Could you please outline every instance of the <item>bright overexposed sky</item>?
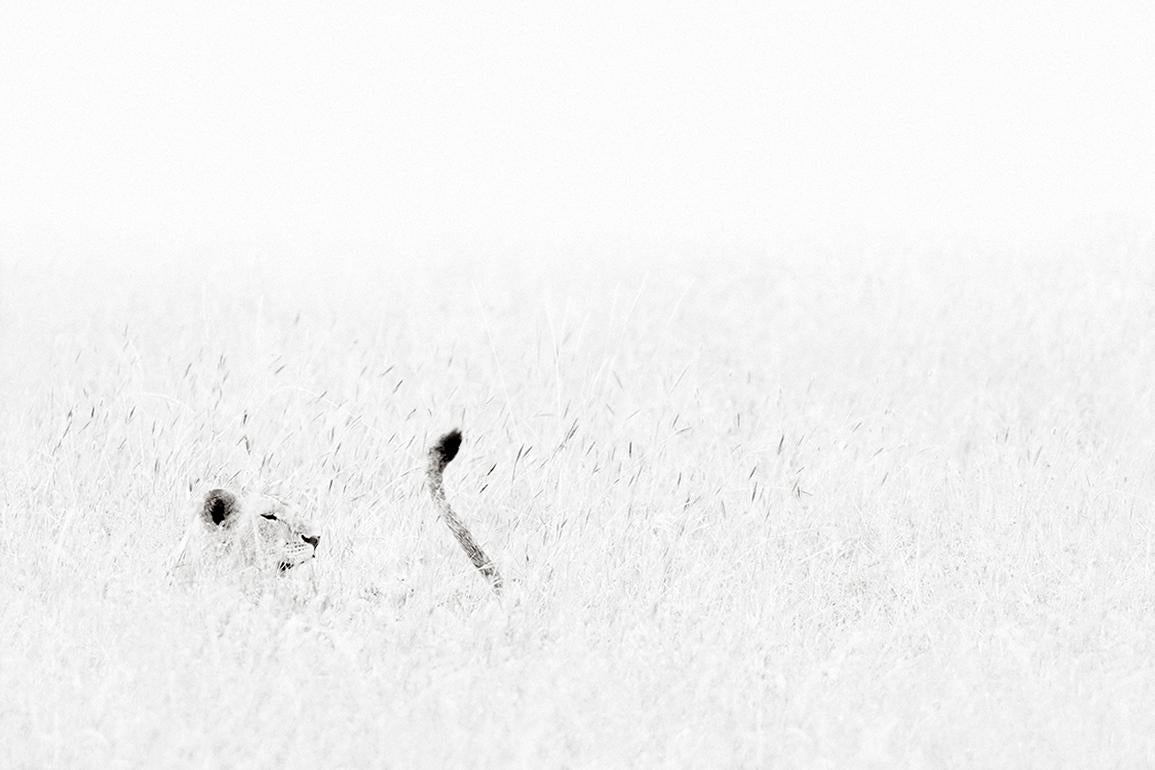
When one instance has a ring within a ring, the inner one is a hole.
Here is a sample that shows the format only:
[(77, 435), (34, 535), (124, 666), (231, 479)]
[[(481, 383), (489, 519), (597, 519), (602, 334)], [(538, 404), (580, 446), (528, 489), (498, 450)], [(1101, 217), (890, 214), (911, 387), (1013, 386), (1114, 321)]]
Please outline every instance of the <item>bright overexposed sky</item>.
[(1148, 219), (1155, 207), (1155, 11), (1151, 3), (823, 3), (411, 3), (153, 2), (49, 3), (16, 1), (0, 9), (0, 246), (16, 251), (97, 246), (147, 250), (352, 244), (460, 248), (472, 243), (515, 244), (594, 239), (749, 242), (807, 230), (871, 228), (928, 233), (1045, 231), (1079, 222)]

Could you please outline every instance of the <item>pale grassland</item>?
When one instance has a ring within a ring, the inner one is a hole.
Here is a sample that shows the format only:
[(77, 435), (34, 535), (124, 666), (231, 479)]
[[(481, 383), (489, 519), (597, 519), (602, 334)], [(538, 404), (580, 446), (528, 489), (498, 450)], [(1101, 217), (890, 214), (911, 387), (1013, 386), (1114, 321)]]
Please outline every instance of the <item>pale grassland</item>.
[[(541, 261), (280, 264), (274, 259), (183, 266), (3, 268), (0, 450), (0, 766), (489, 767), (729, 766), (832, 767), (1134, 767), (1155, 765), (1155, 583), (1152, 572), (1155, 418), (1155, 249), (1135, 239), (1087, 243), (1029, 256), (975, 248), (819, 250), (739, 257)], [(293, 489), (312, 508), (325, 536), (316, 565), (248, 589), (228, 581), (172, 586), (164, 572), (199, 488), (224, 483)], [(499, 603), (436, 518), (421, 484), (421, 453), (438, 432), (457, 425), (467, 433), (462, 453), (446, 475), (449, 495), (512, 585)]]

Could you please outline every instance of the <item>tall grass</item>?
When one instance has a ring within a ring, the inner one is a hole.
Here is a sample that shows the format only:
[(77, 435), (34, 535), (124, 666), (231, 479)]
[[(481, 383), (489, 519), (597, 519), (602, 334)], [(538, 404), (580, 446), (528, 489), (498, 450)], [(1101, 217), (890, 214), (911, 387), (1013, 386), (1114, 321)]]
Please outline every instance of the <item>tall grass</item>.
[[(5, 363), (0, 388), (0, 766), (215, 766), (1139, 766), (1155, 763), (1155, 590), (1152, 567), (1155, 262), (1148, 243), (1097, 243), (1065, 254), (984, 256), (982, 252), (865, 251), (718, 259), (709, 254), (659, 263), (518, 261), (390, 268), (355, 261), (279, 266), (275, 261), (49, 271), (6, 267), (0, 321)], [(222, 484), (292, 492), (324, 533), (315, 565), (255, 584), (222, 580), (174, 586), (165, 570), (201, 489)], [(460, 425), (466, 443), (445, 476), (448, 496), (507, 579), (507, 594), (496, 599), (436, 516), (422, 482), (424, 450), (442, 431)]]

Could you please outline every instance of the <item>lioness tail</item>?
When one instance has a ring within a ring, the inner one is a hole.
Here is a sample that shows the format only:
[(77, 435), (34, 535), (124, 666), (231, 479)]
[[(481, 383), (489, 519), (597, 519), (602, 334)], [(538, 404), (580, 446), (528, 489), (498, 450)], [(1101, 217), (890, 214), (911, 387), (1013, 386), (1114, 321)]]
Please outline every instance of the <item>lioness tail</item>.
[(446, 467), (457, 455), (462, 441), (462, 433), (455, 429), (443, 435), (428, 451), (427, 482), (437, 511), (473, 564), (490, 583), (495, 593), (501, 595), (503, 580), (495, 565), (477, 544), (469, 530), (449, 505), (443, 486), (443, 474)]

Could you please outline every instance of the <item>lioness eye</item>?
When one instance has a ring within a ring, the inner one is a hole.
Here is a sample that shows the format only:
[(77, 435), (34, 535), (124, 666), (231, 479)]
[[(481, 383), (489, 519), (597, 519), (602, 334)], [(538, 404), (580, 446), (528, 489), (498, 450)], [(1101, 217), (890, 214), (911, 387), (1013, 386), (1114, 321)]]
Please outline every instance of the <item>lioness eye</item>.
[(275, 521), (278, 517), (272, 513), (264, 513), (260, 515), (266, 519)]

